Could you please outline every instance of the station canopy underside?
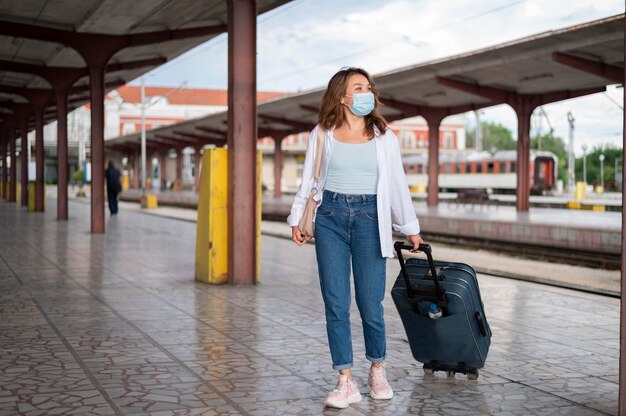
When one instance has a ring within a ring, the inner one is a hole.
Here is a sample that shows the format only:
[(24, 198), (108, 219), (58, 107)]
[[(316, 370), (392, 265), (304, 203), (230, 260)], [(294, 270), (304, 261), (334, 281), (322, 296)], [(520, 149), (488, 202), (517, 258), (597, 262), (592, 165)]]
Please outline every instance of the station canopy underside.
[[(610, 84), (624, 84), (624, 14), (614, 16), (558, 30), (549, 31), (518, 40), (377, 75), (374, 80), (381, 93), (381, 113), (390, 121), (421, 115), (435, 114), (442, 116), (455, 114), (504, 103), (515, 105), (515, 100), (531, 97), (536, 106), (602, 91)], [(324, 88), (270, 100), (258, 104), (258, 137), (280, 136), (309, 130), (314, 127)], [(227, 134), (227, 113), (223, 112), (147, 131), (148, 147), (175, 147), (225, 143)], [(106, 141), (107, 149), (122, 151), (137, 149), (140, 143), (140, 134), (136, 133)]]
[[(109, 91), (135, 79), (152, 69), (227, 31), (227, 1), (223, 0), (137, 0), (130, 2), (111, 0), (9, 0), (0, 2), (0, 120), (0, 125), (14, 116), (16, 104), (28, 104), (28, 99), (18, 90), (36, 92), (53, 87), (46, 76), (39, 76), (43, 70), (59, 68), (84, 69), (84, 74), (74, 83), (69, 95), (70, 108), (76, 108), (89, 101), (89, 80), (87, 64), (83, 56), (97, 53), (107, 44), (126, 42), (129, 46), (115, 52), (108, 62), (104, 88)], [(288, 0), (257, 0), (258, 14), (264, 13), (290, 1)], [(46, 123), (56, 119), (55, 103), (51, 98), (46, 109)], [(81, 53), (75, 48), (66, 45), (68, 39), (78, 45)], [(88, 38), (87, 34), (107, 35)]]

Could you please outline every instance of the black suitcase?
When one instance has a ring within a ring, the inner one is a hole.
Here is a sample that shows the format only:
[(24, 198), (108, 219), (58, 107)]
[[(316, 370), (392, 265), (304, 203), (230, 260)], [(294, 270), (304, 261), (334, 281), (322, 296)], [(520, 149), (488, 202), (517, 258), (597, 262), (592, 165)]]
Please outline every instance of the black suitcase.
[[(461, 263), (433, 261), (431, 245), (421, 243), (420, 248), (426, 255), (428, 260), (410, 259), (405, 263), (402, 254), (402, 249), (411, 250), (413, 246), (398, 241), (394, 245), (401, 267), (401, 271), (391, 292), (395, 304), (406, 332), (413, 357), (424, 364), (424, 372), (446, 371), (449, 376), (459, 372), (466, 374), (469, 379), (478, 379), (478, 369), (483, 367), (488, 353), (492, 332), (487, 322), (475, 272), (471, 266)], [(431, 302), (440, 307), (443, 316), (438, 319), (431, 319), (428, 314)]]

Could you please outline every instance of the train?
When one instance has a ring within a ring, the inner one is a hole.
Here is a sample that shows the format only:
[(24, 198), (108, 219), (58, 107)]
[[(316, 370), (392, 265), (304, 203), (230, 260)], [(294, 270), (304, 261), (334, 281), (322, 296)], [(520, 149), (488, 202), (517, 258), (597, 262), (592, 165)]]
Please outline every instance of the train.
[[(499, 151), (492, 154), (488, 152), (480, 152), (461, 154), (439, 154), (439, 191), (444, 192), (454, 192), (467, 189), (483, 189), (491, 193), (502, 193), (506, 194), (515, 193), (517, 186), (516, 169), (517, 151)], [(548, 151), (530, 150), (530, 167), (529, 171), (531, 194), (536, 195), (547, 195), (555, 191), (557, 187), (557, 180), (558, 158), (554, 153)], [(404, 168), (409, 186), (413, 189), (424, 189), (427, 183), (427, 172), (428, 156), (424, 154), (406, 155), (403, 159)]]

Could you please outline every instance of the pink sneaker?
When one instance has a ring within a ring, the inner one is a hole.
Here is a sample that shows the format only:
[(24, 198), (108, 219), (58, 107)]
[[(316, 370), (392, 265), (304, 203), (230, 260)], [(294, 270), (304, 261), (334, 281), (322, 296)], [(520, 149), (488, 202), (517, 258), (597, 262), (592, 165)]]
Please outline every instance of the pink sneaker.
[(382, 365), (378, 367), (374, 366), (370, 368), (368, 379), (368, 384), (371, 388), (370, 396), (374, 399), (381, 400), (390, 400), (393, 396), (393, 391), (388, 382), (386, 376), (384, 367)]
[(352, 403), (360, 402), (362, 399), (357, 383), (353, 380), (348, 380), (347, 376), (340, 374), (338, 382), (334, 390), (328, 393), (327, 394), (324, 404), (329, 407), (338, 408), (347, 408)]

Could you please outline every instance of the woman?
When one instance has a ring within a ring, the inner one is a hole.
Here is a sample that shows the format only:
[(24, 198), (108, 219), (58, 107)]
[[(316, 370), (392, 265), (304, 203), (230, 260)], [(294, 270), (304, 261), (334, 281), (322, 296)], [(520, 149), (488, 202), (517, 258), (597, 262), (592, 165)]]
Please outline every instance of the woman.
[[(384, 119), (378, 112), (378, 93), (369, 74), (360, 68), (347, 68), (341, 70), (332, 77), (323, 96), (318, 125), (310, 135), (300, 186), (287, 221), (292, 228), (292, 239), (299, 246), (311, 239), (303, 235), (298, 226), (307, 200), (314, 185), (313, 171), (316, 152), (323, 151), (319, 181), (315, 198), (318, 203), (315, 219), (315, 243), (321, 290), (325, 306), (328, 340), (334, 369), (339, 371), (339, 380), (335, 389), (327, 394), (325, 405), (342, 409), (362, 399), (358, 386), (351, 376), (350, 369), (353, 365), (351, 332), (349, 316), (350, 304), (350, 264), (352, 259), (356, 302), (362, 319), (367, 359), (371, 362), (368, 380), (372, 398), (384, 400), (393, 398), (393, 391), (387, 381), (383, 365), (386, 355), (386, 344), (382, 302), (385, 294), (386, 258), (393, 258), (392, 228), (406, 235), (416, 252), (421, 241), (420, 231), (403, 169), (398, 139), (387, 126)], [(316, 149), (317, 133), (321, 130), (325, 136), (322, 149)]]

